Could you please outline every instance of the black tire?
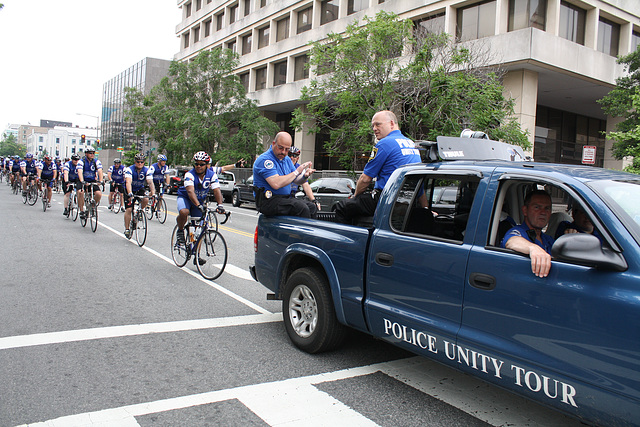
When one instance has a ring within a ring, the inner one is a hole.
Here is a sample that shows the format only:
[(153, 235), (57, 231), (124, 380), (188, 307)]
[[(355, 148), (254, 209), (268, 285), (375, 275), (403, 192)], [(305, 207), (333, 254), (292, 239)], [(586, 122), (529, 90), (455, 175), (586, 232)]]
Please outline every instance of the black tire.
[(167, 206), (165, 201), (163, 197), (157, 205), (156, 215), (158, 220), (161, 224), (164, 224), (166, 220), (167, 216)]
[[(172, 257), (175, 264), (179, 267), (183, 267), (189, 260), (190, 256), (188, 248), (182, 245), (177, 245), (177, 234), (178, 226), (176, 225), (172, 233), (171, 238), (171, 247)], [(185, 235), (188, 235), (188, 229), (189, 228), (185, 227)]]
[(153, 218), (154, 212), (152, 208), (152, 204), (151, 202), (145, 207), (144, 212), (144, 213), (147, 219), (150, 220)]
[(96, 203), (92, 201), (89, 208), (89, 218), (92, 232), (94, 232), (97, 230), (98, 218), (98, 211)]
[(312, 267), (298, 269), (289, 276), (285, 284), (283, 300), (283, 312), (285, 328), (289, 337), (295, 346), (308, 353), (319, 353), (335, 349), (343, 342), (347, 334), (348, 329), (338, 322), (328, 282), (323, 273)]
[(78, 217), (79, 213), (79, 210), (77, 200), (77, 196), (75, 192), (73, 195), (72, 209), (71, 207), (70, 212), (73, 221), (76, 221)]
[(143, 246), (146, 240), (147, 234), (147, 219), (143, 211), (139, 211), (137, 214), (136, 221), (135, 237), (138, 244), (141, 248)]
[(36, 186), (35, 185), (31, 185), (28, 190), (28, 201), (27, 201), (30, 206), (32, 206), (37, 202), (38, 198), (38, 191)]
[(227, 261), (228, 256), (226, 243), (221, 234), (214, 230), (208, 229), (198, 243), (194, 260), (199, 272), (205, 279), (214, 280), (220, 276), (224, 271)]
[(235, 207), (239, 207), (241, 206), (241, 202), (240, 198), (239, 193), (238, 191), (234, 191), (232, 194), (232, 205)]

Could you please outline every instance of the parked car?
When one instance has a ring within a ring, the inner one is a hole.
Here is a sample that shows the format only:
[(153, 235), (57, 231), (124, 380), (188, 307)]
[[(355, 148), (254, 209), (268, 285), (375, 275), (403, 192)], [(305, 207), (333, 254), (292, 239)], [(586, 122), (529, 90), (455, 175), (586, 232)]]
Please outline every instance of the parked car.
[[(232, 195), (235, 185), (235, 175), (231, 172), (221, 172), (218, 176), (220, 187), (224, 201), (228, 201), (232, 199)], [(215, 201), (213, 194), (213, 190), (211, 190), (209, 196), (209, 201)]]
[(234, 207), (238, 207), (245, 203), (255, 203), (255, 200), (253, 192), (253, 174), (248, 178), (243, 180), (239, 183), (236, 182), (232, 194), (232, 203)]
[(167, 194), (176, 194), (178, 189), (183, 185), (184, 176), (191, 168), (184, 166), (179, 166), (176, 168), (169, 169), (170, 177), (170, 183), (167, 189)]
[[(310, 186), (316, 200), (320, 201), (321, 210), (326, 211), (335, 211), (335, 208), (338, 202), (351, 196), (355, 191), (355, 183), (351, 178), (331, 177), (326, 178), (321, 178), (310, 183)], [(300, 191), (296, 194), (296, 198), (307, 198), (303, 191)]]

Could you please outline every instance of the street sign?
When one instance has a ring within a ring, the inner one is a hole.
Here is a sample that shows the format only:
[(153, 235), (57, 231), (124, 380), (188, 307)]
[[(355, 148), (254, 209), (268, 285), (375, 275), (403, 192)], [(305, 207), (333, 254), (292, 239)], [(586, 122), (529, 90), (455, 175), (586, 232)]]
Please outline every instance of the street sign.
[(124, 148), (122, 147), (117, 147), (117, 152), (124, 152)]
[(582, 159), (582, 164), (595, 164), (596, 153), (597, 147), (595, 146), (583, 146)]

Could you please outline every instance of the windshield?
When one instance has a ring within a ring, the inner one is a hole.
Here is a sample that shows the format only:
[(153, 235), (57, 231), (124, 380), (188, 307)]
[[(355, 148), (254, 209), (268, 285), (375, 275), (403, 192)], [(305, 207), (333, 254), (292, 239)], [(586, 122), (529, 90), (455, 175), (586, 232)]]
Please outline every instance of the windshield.
[(604, 180), (590, 182), (589, 185), (605, 202), (617, 215), (634, 237), (636, 241), (640, 244), (640, 180)]

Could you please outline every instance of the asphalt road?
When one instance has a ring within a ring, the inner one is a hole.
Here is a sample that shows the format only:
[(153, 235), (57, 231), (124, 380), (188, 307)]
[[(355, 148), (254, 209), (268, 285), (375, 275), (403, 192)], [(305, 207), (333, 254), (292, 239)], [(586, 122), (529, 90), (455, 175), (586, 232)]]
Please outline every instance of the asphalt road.
[(97, 233), (62, 216), (62, 195), (54, 195), (53, 207), (44, 213), (40, 203), (27, 207), (3, 182), (0, 186), (0, 382), (0, 426), (40, 423), (49, 426), (93, 426), (326, 425), (371, 426), (578, 425), (575, 421), (475, 379), (355, 332), (343, 348), (327, 354), (307, 355), (291, 345), (283, 329), (280, 302), (266, 300), (266, 289), (251, 279), (246, 268), (253, 262), (253, 235), (257, 220), (255, 209), (234, 207), (229, 223), (220, 227), (230, 249), (226, 272), (214, 282), (202, 280), (191, 263), (179, 270), (171, 261), (170, 234), (175, 223), (175, 196), (167, 196), (170, 214), (165, 225), (150, 220), (148, 240), (143, 248), (123, 237), (123, 213), (115, 215), (100, 206)]

